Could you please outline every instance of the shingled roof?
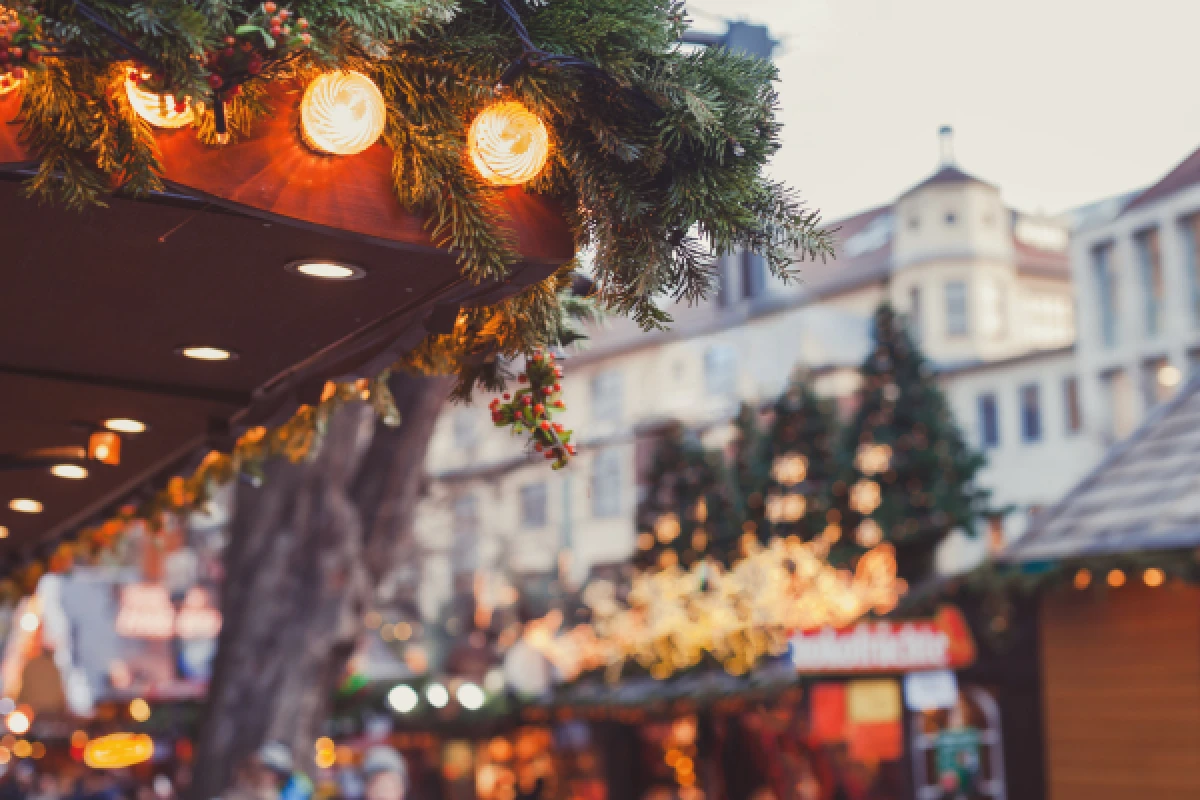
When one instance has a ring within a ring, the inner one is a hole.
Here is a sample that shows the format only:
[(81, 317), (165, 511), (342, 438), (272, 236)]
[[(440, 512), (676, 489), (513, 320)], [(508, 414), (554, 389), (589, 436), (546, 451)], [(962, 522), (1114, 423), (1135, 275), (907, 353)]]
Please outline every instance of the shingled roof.
[(1130, 438), (1114, 447), (1097, 468), (1031, 527), (1030, 531), (1010, 547), (1003, 560), (1015, 562), (1045, 561), (1104, 554), (1184, 548), (1200, 545), (1200, 378), (1194, 378), (1170, 401), (1156, 409)]

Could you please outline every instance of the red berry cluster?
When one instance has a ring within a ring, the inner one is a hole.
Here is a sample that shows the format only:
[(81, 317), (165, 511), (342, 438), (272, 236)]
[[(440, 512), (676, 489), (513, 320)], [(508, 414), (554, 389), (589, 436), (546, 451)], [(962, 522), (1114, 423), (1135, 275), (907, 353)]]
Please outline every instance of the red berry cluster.
[(281, 57), (290, 51), (311, 44), (312, 36), (308, 33), (309, 23), (305, 18), (295, 18), (293, 12), (269, 0), (249, 16), (245, 23), (238, 26), (234, 34), (225, 37), (222, 48), (207, 51), (204, 62), (211, 72), (208, 78), (209, 86), (215, 90), (227, 88), (226, 95), (236, 96), (243, 79), (260, 75), (267, 60)]
[(503, 399), (495, 398), (490, 405), (494, 424), (498, 427), (512, 427), (514, 434), (529, 432), (533, 443), (533, 449), (544, 454), (547, 459), (554, 461), (553, 468), (558, 469), (567, 465), (569, 457), (576, 456), (577, 448), (569, 442), (573, 433), (552, 420), (553, 412), (567, 409), (561, 398), (562, 387), (559, 382), (563, 374), (562, 366), (556, 364), (553, 354), (538, 351), (527, 359), (526, 370), (517, 377), (522, 386), (512, 395), (505, 393)]
[(33, 43), (35, 31), (32, 16), (0, 5), (0, 94), (6, 93), (25, 77), (26, 66), (39, 64), (42, 55)]

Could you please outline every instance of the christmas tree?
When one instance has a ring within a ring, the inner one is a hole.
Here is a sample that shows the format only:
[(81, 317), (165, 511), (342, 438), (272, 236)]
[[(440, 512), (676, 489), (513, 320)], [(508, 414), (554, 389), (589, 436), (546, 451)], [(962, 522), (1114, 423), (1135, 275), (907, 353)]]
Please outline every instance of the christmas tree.
[(706, 451), (699, 441), (679, 423), (671, 423), (664, 432), (654, 456), (644, 499), (639, 505), (637, 516), (639, 531), (637, 565), (644, 569), (664, 568), (677, 564), (690, 565), (700, 558), (710, 556), (727, 563), (737, 550), (738, 529), (729, 478), (719, 453)]
[(829, 525), (830, 492), (838, 474), (836, 455), (836, 419), (830, 404), (820, 399), (806, 382), (803, 373), (796, 373), (785, 392), (770, 406), (764, 430), (759, 424), (757, 411), (744, 407), (736, 423), (739, 432), (734, 457), (736, 481), (745, 531), (765, 542), (771, 538), (795, 536), (808, 540), (825, 533)]
[(933, 370), (910, 338), (894, 311), (886, 304), (874, 313), (873, 348), (861, 367), (860, 404), (843, 435), (841, 455), (845, 478), (834, 485), (834, 515), (839, 516), (846, 541), (864, 550), (886, 539), (896, 546), (900, 573), (911, 582), (932, 574), (934, 550), (947, 534), (958, 527), (972, 535), (977, 517), (986, 507), (988, 493), (974, 485), (976, 475), (985, 462), (982, 456), (968, 447), (934, 378)]

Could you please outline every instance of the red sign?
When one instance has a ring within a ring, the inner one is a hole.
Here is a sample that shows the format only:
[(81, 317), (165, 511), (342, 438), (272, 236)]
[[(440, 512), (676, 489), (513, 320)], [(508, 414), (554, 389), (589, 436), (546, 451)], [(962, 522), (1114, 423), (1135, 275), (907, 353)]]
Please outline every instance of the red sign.
[(975, 661), (975, 646), (968, 626), (961, 612), (952, 606), (945, 606), (931, 619), (899, 621), (864, 622), (843, 630), (828, 629), (797, 634), (790, 640), (789, 655), (797, 671), (804, 673), (899, 673), (922, 670), (964, 668)]

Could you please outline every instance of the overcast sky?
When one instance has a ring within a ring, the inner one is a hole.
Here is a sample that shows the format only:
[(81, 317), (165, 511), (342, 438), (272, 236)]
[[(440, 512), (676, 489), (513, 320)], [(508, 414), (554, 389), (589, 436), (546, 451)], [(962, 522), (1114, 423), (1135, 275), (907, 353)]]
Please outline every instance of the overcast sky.
[(1024, 210), (1060, 211), (1153, 182), (1200, 144), (1200, 59), (1200, 2), (1189, 0), (687, 0), (697, 27), (718, 30), (722, 16), (767, 24), (783, 45), (776, 58), (781, 70), (785, 145), (774, 166), (775, 174), (795, 186), (830, 219), (888, 201), (935, 169), (938, 126), (954, 125), (958, 160), (964, 169), (1000, 185), (1008, 203)]

